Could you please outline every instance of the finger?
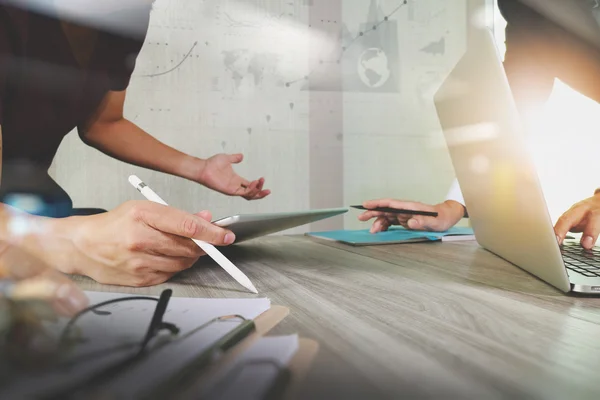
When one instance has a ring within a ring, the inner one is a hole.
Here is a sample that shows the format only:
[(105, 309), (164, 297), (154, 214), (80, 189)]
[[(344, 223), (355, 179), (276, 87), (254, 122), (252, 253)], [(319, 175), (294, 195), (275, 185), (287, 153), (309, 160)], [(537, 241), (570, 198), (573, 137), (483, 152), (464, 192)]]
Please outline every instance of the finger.
[(386, 219), (390, 225), (405, 225), (408, 220), (410, 216), (402, 214), (387, 213), (375, 211), (368, 211), (359, 216), (359, 220), (363, 221), (367, 221), (373, 218), (377, 218), (382, 217)]
[(261, 191), (252, 198), (251, 200), (258, 200), (262, 199), (271, 194), (271, 191), (267, 189), (268, 190), (263, 190)]
[(237, 153), (239, 154), (233, 154), (229, 155), (229, 160), (232, 164), (236, 164), (240, 163), (243, 159), (243, 154)]
[(255, 180), (255, 181), (250, 182), (247, 184), (243, 193), (244, 196), (249, 194), (249, 193), (257, 188), (259, 181)]
[(164, 232), (153, 229), (132, 235), (134, 239), (133, 243), (129, 243), (128, 249), (133, 252), (138, 253), (145, 253), (152, 256), (167, 257), (173, 257), (196, 258), (204, 254), (204, 251), (193, 241), (189, 238)]
[(407, 225), (410, 229), (415, 230), (421, 230), (423, 229), (422, 222), (419, 220), (415, 218), (412, 218), (407, 221)]
[(597, 212), (592, 212), (588, 217), (585, 225), (583, 229), (583, 234), (580, 242), (582, 247), (589, 250), (593, 248), (598, 238), (600, 231), (600, 214)]
[(263, 190), (264, 182), (265, 184), (265, 179), (261, 177), (258, 181), (257, 185), (256, 186), (256, 191), (252, 193), (248, 193), (245, 197), (249, 200), (257, 200), (261, 199), (265, 197), (271, 193), (270, 190)]
[(191, 258), (197, 258), (205, 254), (203, 250), (194, 242), (188, 238), (156, 231), (156, 235), (149, 238), (147, 242), (140, 245), (140, 248), (148, 249), (147, 253), (158, 256)]
[(408, 216), (401, 214), (389, 213), (378, 211), (365, 211), (364, 213), (359, 216), (359, 219), (363, 221), (367, 221), (370, 219), (380, 217), (385, 217), (391, 220), (401, 219), (404, 218), (408, 219)]
[(438, 221), (435, 217), (419, 216), (413, 216), (412, 218), (408, 219), (407, 224), (408, 228), (414, 230), (435, 231), (439, 231), (442, 229), (439, 225)]
[(245, 179), (241, 178), (242, 179), (240, 185), (241, 188), (246, 189), (247, 189), (250, 184), (250, 181), (249, 181)]
[(253, 198), (259, 192), (257, 188), (259, 182), (257, 181), (252, 181), (248, 187), (241, 196), (247, 200), (249, 200)]
[(247, 195), (250, 197), (252, 197), (258, 193), (261, 189), (259, 188), (260, 184), (260, 180), (255, 180), (257, 181), (252, 182), (248, 189), (249, 189)]
[(195, 214), (195, 215), (207, 221), (212, 221), (212, 215), (210, 211), (204, 210), (202, 211)]
[(358, 217), (359, 220), (365, 222), (370, 220), (371, 219), (379, 217), (384, 215), (384, 213), (376, 211), (366, 211), (361, 214)]
[(199, 217), (171, 207), (149, 202), (145, 202), (145, 207), (139, 207), (132, 210), (134, 220), (139, 221), (156, 230), (185, 238), (192, 238), (210, 243), (216, 245), (228, 245), (234, 242), (235, 236), (231, 231), (221, 228)]
[(370, 200), (363, 203), (363, 207), (367, 208), (388, 207), (398, 209), (405, 209), (423, 211), (435, 211), (434, 206), (429, 205), (417, 202), (405, 201), (398, 200), (392, 199), (380, 199), (376, 200)]
[(373, 224), (370, 230), (371, 233), (376, 233), (384, 231), (386, 231), (389, 227), (391, 225), (389, 220), (387, 218), (383, 217), (378, 217)]
[(559, 244), (562, 244), (567, 233), (573, 228), (580, 224), (583, 220), (588, 212), (588, 208), (585, 206), (578, 206), (569, 210), (562, 215), (558, 220), (554, 228)]

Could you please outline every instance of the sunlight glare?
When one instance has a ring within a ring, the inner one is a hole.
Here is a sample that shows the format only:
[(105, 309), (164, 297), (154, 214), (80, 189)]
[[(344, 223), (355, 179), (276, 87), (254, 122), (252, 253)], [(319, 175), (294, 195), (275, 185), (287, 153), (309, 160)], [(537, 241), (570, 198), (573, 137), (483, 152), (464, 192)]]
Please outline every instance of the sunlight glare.
[[(600, 107), (598, 103), (578, 93), (560, 80), (556, 80), (548, 101), (537, 110), (530, 110), (524, 122), (528, 134), (526, 139), (535, 163), (553, 223), (570, 207), (575, 203), (593, 195), (594, 190), (600, 185), (597, 171), (600, 147)], [(506, 50), (505, 41), (506, 22), (502, 17), (499, 10), (495, 7), (494, 22), (494, 34), (499, 51), (503, 58)]]
[(596, 116), (600, 115), (600, 105), (570, 88), (561, 81), (556, 80), (550, 98), (537, 115), (531, 117), (528, 127), (529, 134), (528, 143), (533, 154), (553, 222), (574, 203), (591, 196), (597, 187), (598, 175), (595, 170), (598, 164), (598, 153), (600, 149), (600, 119)]

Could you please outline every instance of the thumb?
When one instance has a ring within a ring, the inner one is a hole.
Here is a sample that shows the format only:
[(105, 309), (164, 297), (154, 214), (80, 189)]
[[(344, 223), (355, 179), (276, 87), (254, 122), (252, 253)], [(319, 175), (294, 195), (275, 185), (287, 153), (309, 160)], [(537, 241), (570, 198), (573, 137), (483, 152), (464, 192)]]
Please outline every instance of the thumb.
[(239, 154), (235, 154), (229, 155), (229, 159), (231, 163), (235, 164), (240, 163), (243, 159), (243, 154), (237, 153)]
[(436, 225), (436, 221), (434, 217), (420, 216), (414, 216), (408, 220), (407, 224), (410, 229), (417, 230), (427, 230), (436, 231), (439, 229)]
[(407, 224), (409, 228), (414, 230), (418, 230), (422, 229), (423, 225), (422, 221), (418, 218), (416, 217), (412, 217), (414, 218), (409, 219), (407, 223)]

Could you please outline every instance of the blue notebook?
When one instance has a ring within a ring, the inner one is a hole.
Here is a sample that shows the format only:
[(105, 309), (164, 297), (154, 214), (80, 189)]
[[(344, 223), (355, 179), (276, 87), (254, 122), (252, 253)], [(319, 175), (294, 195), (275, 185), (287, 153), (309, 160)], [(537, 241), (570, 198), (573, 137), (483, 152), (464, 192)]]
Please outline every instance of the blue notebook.
[(343, 230), (305, 233), (306, 235), (321, 239), (336, 241), (356, 246), (391, 244), (448, 240), (474, 240), (474, 234), (472, 228), (454, 227), (445, 232), (428, 232), (408, 230), (402, 227), (392, 227), (387, 231), (371, 234), (368, 229), (362, 230)]

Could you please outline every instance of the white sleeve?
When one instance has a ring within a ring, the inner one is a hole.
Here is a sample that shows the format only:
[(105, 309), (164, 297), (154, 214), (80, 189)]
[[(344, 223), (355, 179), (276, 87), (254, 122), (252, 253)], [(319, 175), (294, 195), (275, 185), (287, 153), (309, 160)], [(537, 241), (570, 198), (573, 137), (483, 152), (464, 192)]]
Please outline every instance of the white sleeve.
[(448, 194), (447, 193), (446, 200), (453, 200), (459, 203), (464, 206), (465, 206), (465, 204), (463, 196), (457, 179), (456, 178), (453, 182)]

